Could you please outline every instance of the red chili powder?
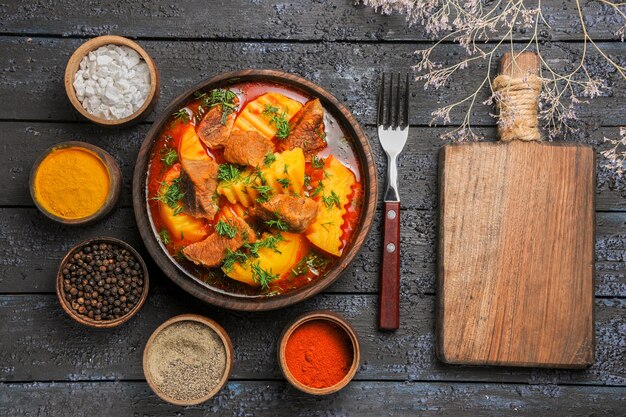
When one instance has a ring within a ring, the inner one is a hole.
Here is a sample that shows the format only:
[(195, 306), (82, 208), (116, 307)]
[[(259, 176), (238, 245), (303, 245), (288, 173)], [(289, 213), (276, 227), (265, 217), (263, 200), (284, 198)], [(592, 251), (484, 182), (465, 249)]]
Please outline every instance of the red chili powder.
[(341, 327), (327, 320), (312, 320), (301, 325), (292, 333), (287, 342), (285, 350), (285, 359), (290, 372), (297, 380), (307, 386), (315, 388), (326, 388), (334, 385), (341, 381), (348, 372), (353, 362), (353, 352), (351, 340), (348, 335)]

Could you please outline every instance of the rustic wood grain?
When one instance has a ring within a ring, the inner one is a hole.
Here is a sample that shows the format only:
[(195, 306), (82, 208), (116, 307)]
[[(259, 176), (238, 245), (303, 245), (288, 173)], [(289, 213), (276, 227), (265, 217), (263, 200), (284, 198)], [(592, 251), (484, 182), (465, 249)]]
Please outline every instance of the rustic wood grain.
[[(194, 84), (225, 71), (267, 68), (294, 73), (320, 85), (336, 96), (340, 102), (348, 107), (362, 124), (374, 124), (376, 116), (376, 92), (382, 72), (410, 72), (415, 62), (414, 52), (417, 46), (409, 43), (370, 44), (324, 43), (201, 42), (197, 42), (140, 41), (140, 45), (152, 56), (158, 68), (162, 84), (161, 95), (155, 110), (147, 120), (154, 120), (177, 95)], [(76, 121), (80, 118), (67, 99), (62, 81), (66, 63), (73, 51), (82, 43), (83, 39), (0, 37), (0, 119), (11, 120)], [(479, 65), (461, 73), (451, 84), (440, 90), (424, 91), (421, 85), (416, 83), (411, 89), (410, 124), (428, 125), (432, 118), (431, 113), (444, 103), (453, 103), (471, 95), (483, 80), (476, 74), (485, 74), (487, 63), (481, 61)], [(626, 113), (620, 109), (626, 89), (626, 80), (610, 72), (608, 76), (613, 92), (594, 99), (592, 106), (585, 105), (577, 106), (578, 126), (613, 126), (626, 125)], [(558, 44), (546, 44), (544, 51), (548, 61), (555, 69), (562, 69), (579, 59), (583, 43), (572, 43), (563, 48)], [(434, 61), (456, 63), (464, 52), (459, 46), (451, 45), (430, 55)], [(476, 105), (473, 112), (472, 122), (474, 126), (494, 125), (490, 106)], [(598, 43), (600, 47), (614, 59), (619, 61), (623, 55), (623, 43)], [(589, 67), (590, 75), (603, 78), (607, 77), (606, 66), (592, 63)], [(464, 110), (452, 113), (450, 124), (459, 124), (465, 116)], [(592, 62), (601, 62), (593, 50), (588, 50), (589, 58)], [(479, 103), (488, 98), (488, 89), (484, 89), (477, 99)]]
[[(400, 201), (395, 202), (384, 201), (383, 216), (382, 249), (382, 254), (379, 292), (380, 294), (379, 314), (378, 321), (380, 330), (394, 331), (398, 328), (400, 320), (399, 315), (400, 293), (400, 271), (401, 247), (400, 243), (401, 233), (400, 222), (401, 224), (401, 217)], [(394, 248), (390, 251), (387, 249), (390, 244)], [(393, 217), (389, 217), (389, 213), (395, 213)]]
[[(518, 96), (504, 89), (498, 99), (502, 123), (497, 127), (501, 142), (445, 146), (440, 152), (440, 208), (438, 272), (437, 353), (444, 362), (455, 364), (479, 364), (576, 368), (590, 366), (594, 359), (594, 316), (593, 311), (595, 215), (595, 155), (591, 146), (580, 144), (554, 144), (541, 141), (537, 123), (538, 92), (529, 97), (531, 108), (524, 108)], [(515, 56), (508, 52), (501, 57), (499, 73), (511, 78), (511, 83), (539, 74), (541, 65), (537, 53), (525, 52)], [(519, 135), (535, 138), (530, 141), (518, 139)]]
[(276, 356), (276, 348), (281, 332), (289, 322), (304, 313), (320, 309), (334, 311), (346, 318), (358, 334), (361, 348), (361, 365), (354, 380), (418, 381), (471, 381), (543, 384), (573, 384), (626, 386), (626, 364), (623, 359), (626, 334), (622, 331), (626, 323), (626, 299), (600, 299), (596, 301), (597, 318), (596, 337), (596, 363), (587, 370), (570, 370), (447, 366), (436, 359), (434, 328), (435, 296), (408, 295), (401, 299), (401, 327), (393, 334), (377, 331), (377, 296), (356, 294), (334, 295), (321, 295), (281, 311), (279, 315), (272, 312), (242, 313), (213, 308), (184, 293), (162, 276), (155, 276), (151, 284), (153, 288), (144, 307), (132, 320), (117, 328), (100, 331), (87, 329), (75, 323), (63, 312), (54, 295), (2, 295), (0, 301), (0, 381), (45, 381), (134, 380), (143, 378), (141, 362), (143, 348), (151, 333), (164, 321), (175, 315), (189, 313), (200, 314), (215, 320), (223, 326), (232, 339), (235, 354), (232, 378), (261, 380), (282, 379)]
[[(122, 130), (105, 129), (85, 123), (5, 122), (0, 122), (0, 129), (3, 133), (2, 152), (0, 156), (0, 205), (19, 206), (32, 206), (28, 188), (28, 175), (30, 167), (39, 155), (48, 147), (63, 140), (73, 139), (86, 141), (107, 150), (116, 159), (122, 170), (124, 182), (120, 205), (124, 207), (130, 206), (132, 174), (138, 150), (151, 125), (145, 124)], [(401, 186), (402, 209), (434, 209), (437, 205), (437, 152), (446, 142), (439, 137), (447, 128), (411, 127), (407, 143), (399, 160), (399, 179)], [(597, 209), (601, 211), (626, 211), (626, 177), (618, 175), (606, 167), (607, 160), (598, 153), (609, 148), (609, 144), (602, 139), (606, 137), (618, 137), (618, 128), (598, 128), (581, 131), (575, 141), (593, 146), (598, 155), (596, 167), (598, 184), (597, 191)], [(364, 130), (372, 148), (380, 181), (384, 179), (386, 159), (377, 139), (375, 127), (367, 126)], [(491, 138), (495, 138), (495, 128), (481, 128), (476, 132)], [(382, 199), (383, 187), (379, 187), (378, 202)]]
[(50, 417), (62, 417), (81, 414), (84, 410), (89, 410), (89, 416), (132, 416), (183, 415), (187, 417), (217, 415), (272, 417), (280, 413), (295, 417), (354, 416), (379, 417), (382, 409), (385, 414), (399, 417), (420, 415), (446, 417), (499, 417), (507, 415), (526, 416), (623, 416), (623, 406), (626, 396), (622, 388), (608, 387), (540, 386), (458, 383), (415, 383), (393, 384), (381, 382), (353, 382), (341, 393), (322, 398), (301, 394), (283, 381), (232, 381), (213, 399), (202, 405), (184, 408), (169, 405), (158, 399), (144, 382), (134, 382), (50, 383), (6, 384), (0, 386), (0, 412), (15, 417), (42, 415)]
[[(53, 277), (59, 262), (67, 250), (78, 241), (91, 237), (106, 235), (123, 239), (139, 250), (148, 264), (151, 275), (162, 275), (151, 260), (140, 239), (131, 209), (126, 208), (118, 209), (103, 222), (86, 228), (68, 228), (51, 222), (34, 208), (0, 208), (0, 257), (2, 264), (0, 271), (0, 293), (51, 293), (55, 291)], [(401, 260), (401, 299), (421, 294), (433, 294), (435, 289), (436, 251), (436, 212), (410, 209), (402, 211), (401, 242), (403, 253)], [(597, 213), (596, 258), (596, 296), (626, 297), (626, 213)], [(344, 271), (343, 277), (330, 287), (329, 291), (347, 293), (377, 293), (378, 287), (381, 248), (382, 218), (380, 211), (374, 219), (373, 228), (361, 251), (351, 266)]]
[[(87, 8), (78, 0), (72, 0), (59, 3), (37, 1), (26, 4), (16, 1), (3, 5), (3, 18), (0, 22), (0, 31), (5, 33), (26, 34), (56, 34), (66, 36), (94, 36), (112, 33), (133, 37), (240, 39), (252, 38), (267, 40), (325, 40), (383, 41), (392, 40), (419, 41), (428, 39), (421, 25), (408, 29), (403, 15), (382, 16), (363, 6), (355, 7), (353, 0), (325, 0), (312, 2), (295, 0), (284, 1), (280, 3), (264, 0), (253, 1), (237, 0), (213, 2), (210, 7), (198, 0), (180, 0), (174, 3), (163, 0), (153, 0), (149, 2), (131, 2), (120, 0), (92, 0)], [(565, 0), (544, 0), (541, 4), (543, 13), (553, 30), (540, 34), (543, 40), (579, 40), (581, 36), (575, 3)], [(597, 40), (614, 39), (620, 20), (614, 11), (597, 2), (583, 3), (590, 34)], [(517, 39), (529, 39), (529, 32), (516, 33)]]
[(593, 362), (593, 308), (594, 174), (595, 163), (592, 149), (583, 145), (556, 146), (551, 144), (515, 141), (508, 143), (480, 143), (445, 147), (440, 154), (441, 169), (438, 286), (440, 305), (438, 309), (438, 349), (440, 358), (447, 363), (572, 367), (587, 366)]

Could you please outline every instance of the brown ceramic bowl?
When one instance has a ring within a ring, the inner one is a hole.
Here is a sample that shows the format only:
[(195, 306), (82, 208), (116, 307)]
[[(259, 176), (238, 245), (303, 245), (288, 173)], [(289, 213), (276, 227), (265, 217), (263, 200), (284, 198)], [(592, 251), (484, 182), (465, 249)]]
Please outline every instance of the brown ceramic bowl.
[[(377, 189), (377, 179), (376, 166), (369, 142), (355, 118), (338, 100), (322, 87), (293, 74), (272, 70), (243, 70), (219, 75), (195, 85), (173, 100), (157, 119), (148, 133), (140, 149), (135, 167), (133, 179), (133, 202), (136, 221), (143, 240), (151, 256), (165, 274), (185, 291), (206, 302), (221, 307), (235, 310), (256, 311), (272, 310), (295, 304), (311, 297), (320, 292), (336, 281), (357, 255), (364, 243), (371, 226), (376, 207)], [(227, 87), (241, 82), (267, 82), (285, 86), (298, 91), (311, 98), (319, 98), (325, 110), (331, 114), (351, 141), (359, 162), (360, 176), (364, 191), (361, 216), (350, 242), (337, 262), (324, 275), (307, 285), (287, 293), (273, 296), (248, 296), (227, 292), (204, 282), (173, 261), (161, 244), (153, 227), (148, 207), (146, 182), (148, 178), (147, 174), (153, 147), (158, 140), (161, 131), (169, 120), (170, 116), (190, 100), (195, 92)]]
[[(315, 395), (326, 395), (334, 393), (345, 387), (354, 377), (359, 367), (360, 361), (360, 348), (358, 338), (355, 331), (349, 323), (341, 316), (333, 312), (320, 310), (308, 313), (299, 317), (286, 327), (279, 340), (278, 351), (278, 358), (280, 367), (283, 374), (290, 384), (299, 390), (308, 394)], [(313, 388), (302, 383), (295, 378), (290, 371), (287, 365), (285, 357), (285, 353), (287, 342), (294, 331), (303, 324), (309, 322), (317, 320), (326, 320), (339, 326), (349, 337), (352, 343), (353, 357), (352, 364), (348, 372), (341, 381), (331, 387), (323, 388)]]
[[(102, 149), (98, 147), (85, 142), (77, 141), (66, 141), (55, 145), (45, 150), (36, 161), (31, 169), (29, 181), (30, 193), (35, 204), (40, 211), (49, 218), (60, 223), (67, 225), (84, 225), (93, 223), (105, 217), (113, 208), (119, 199), (122, 180), (121, 171), (118, 165), (111, 155)], [(35, 196), (35, 177), (37, 170), (44, 159), (48, 155), (52, 152), (62, 148), (72, 148), (72, 147), (84, 149), (97, 156), (107, 169), (109, 176), (109, 193), (102, 207), (90, 216), (76, 219), (66, 219), (58, 216), (46, 210), (40, 203)]]
[[(143, 48), (135, 42), (129, 39), (120, 36), (106, 35), (93, 38), (81, 45), (73, 54), (67, 63), (64, 80), (66, 92), (70, 101), (76, 110), (86, 119), (104, 127), (125, 127), (130, 126), (144, 119), (152, 110), (157, 102), (160, 90), (160, 78), (155, 63)], [(133, 114), (123, 119), (109, 120), (90, 114), (83, 106), (78, 99), (73, 84), (74, 80), (74, 76), (79, 68), (81, 60), (90, 52), (100, 47), (108, 44), (112, 44), (129, 47), (137, 52), (147, 64), (150, 72), (150, 90), (144, 104)]]
[[(60, 303), (64, 311), (73, 319), (77, 322), (84, 325), (95, 328), (110, 328), (119, 326), (132, 318), (142, 307), (147, 299), (149, 287), (149, 278), (147, 268), (142, 258), (136, 250), (128, 244), (118, 239), (110, 237), (100, 237), (86, 240), (76, 245), (70, 249), (61, 262), (57, 272), (56, 285), (56, 292)], [(140, 263), (144, 278), (144, 285), (140, 300), (130, 312), (123, 316), (114, 320), (98, 321), (78, 313), (74, 311), (69, 303), (64, 296), (62, 270), (69, 259), (83, 247), (89, 245), (103, 243), (113, 244), (122, 247), (130, 252), (137, 260)]]
[[(200, 315), (192, 314), (185, 314), (171, 318), (159, 326), (152, 334), (145, 346), (143, 356), (143, 368), (147, 383), (155, 393), (158, 396), (165, 401), (175, 405), (184, 406), (196, 405), (206, 401), (213, 397), (221, 390), (228, 380), (232, 370), (234, 353), (233, 352), (233, 346), (230, 338), (224, 329), (215, 321)], [(182, 321), (194, 321), (205, 325), (212, 329), (220, 338), (224, 344), (226, 355), (226, 365), (223, 376), (217, 385), (204, 396), (194, 400), (183, 401), (172, 398), (159, 389), (155, 383), (148, 362), (148, 353), (157, 335), (163, 330), (170, 325)]]

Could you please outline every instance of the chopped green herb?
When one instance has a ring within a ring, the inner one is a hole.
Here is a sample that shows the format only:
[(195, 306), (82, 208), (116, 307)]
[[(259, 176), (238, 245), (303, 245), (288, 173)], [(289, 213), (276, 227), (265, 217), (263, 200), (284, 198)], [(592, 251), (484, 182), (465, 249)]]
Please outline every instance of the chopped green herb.
[(288, 175), (289, 171), (288, 173), (288, 164), (285, 164), (283, 169), (283, 173), (287, 175)]
[(174, 210), (174, 216), (182, 212), (182, 208), (179, 203), (185, 195), (181, 188), (180, 183), (181, 178), (179, 177), (170, 182), (170, 184), (163, 182), (162, 186), (157, 195), (154, 199), (161, 202), (165, 204), (170, 208)]
[(325, 159), (314, 155), (311, 161), (312, 166), (317, 169), (323, 168), (325, 165)]
[(318, 195), (323, 191), (324, 187), (324, 185), (322, 181), (318, 181), (318, 183), (315, 189), (312, 191), (311, 196), (312, 197), (314, 197)]
[(257, 241), (251, 244), (247, 243), (244, 244), (243, 247), (249, 250), (249, 254), (257, 259), (259, 256), (257, 251), (261, 248), (268, 248), (272, 249), (277, 253), (281, 253), (277, 248), (276, 244), (284, 239), (280, 233), (276, 235), (271, 235), (263, 239)]
[(223, 270), (227, 273), (231, 271), (235, 263), (239, 263), (243, 266), (246, 261), (247, 261), (248, 257), (245, 253), (240, 250), (234, 251), (227, 248), (226, 251), (226, 255), (224, 258), (222, 265)]
[(335, 223), (331, 221), (327, 222), (325, 222), (321, 224), (321, 227), (325, 229), (326, 231), (330, 231), (331, 230), (327, 227), (329, 226), (333, 226)]
[(287, 231), (289, 227), (287, 223), (283, 220), (279, 218), (275, 218), (277, 219), (269, 220), (265, 221), (265, 224), (269, 227), (275, 228), (275, 229), (283, 231)]
[(291, 129), (288, 119), (288, 116), (285, 110), (279, 112), (279, 108), (275, 106), (267, 104), (263, 110), (262, 114), (270, 118), (268, 123), (275, 126), (277, 130), (276, 137), (279, 139), (284, 140), (289, 136)]
[(201, 106), (209, 109), (219, 105), (222, 105), (222, 115), (220, 121), (222, 125), (226, 125), (227, 117), (238, 109), (238, 105), (234, 104), (237, 96), (234, 92), (224, 89), (214, 89), (208, 93), (203, 93), (195, 92), (194, 97), (202, 100)]
[(325, 131), (321, 131), (319, 134), (319, 136), (323, 141), (327, 142), (327, 135)]
[(267, 183), (267, 181), (264, 174), (261, 170), (257, 169), (254, 173), (256, 179), (257, 177), (261, 182), (262, 185), (266, 185)]
[(237, 230), (235, 227), (221, 219), (220, 220), (215, 226), (215, 230), (219, 236), (226, 236), (231, 239), (232, 239), (236, 236)]
[(327, 208), (331, 208), (334, 204), (339, 209), (341, 204), (338, 195), (333, 191), (331, 191), (331, 195), (327, 196), (322, 196), (322, 199)]
[(264, 164), (267, 166), (271, 165), (275, 160), (276, 162), (276, 157), (274, 153), (269, 153), (265, 156), (264, 160)]
[(310, 184), (311, 178), (310, 176), (305, 174), (304, 179), (304, 187), (308, 187)]
[(267, 185), (256, 185), (252, 187), (252, 188), (257, 190), (259, 193), (264, 194), (269, 193), (271, 190), (271, 186)]
[(291, 184), (291, 180), (288, 178), (279, 178), (281, 179), (277, 179), (277, 182), (281, 184), (283, 188), (288, 188)]
[(279, 139), (285, 139), (290, 135), (291, 128), (287, 119), (286, 120), (286, 115), (284, 112), (279, 115), (272, 117), (269, 123), (275, 123), (277, 130), (276, 137)]
[(168, 245), (171, 241), (168, 231), (166, 229), (162, 229), (159, 233), (159, 235), (163, 244)]
[(232, 182), (239, 179), (241, 172), (240, 168), (235, 165), (226, 163), (224, 164), (220, 164), (218, 171), (218, 176), (216, 177), (220, 180), (228, 182)]
[(206, 95), (208, 94), (199, 91), (195, 91), (197, 92), (194, 92), (194, 99), (198, 100), (203, 99), (208, 96)]
[(174, 258), (180, 262), (186, 259), (186, 256), (185, 256), (183, 251), (184, 247), (179, 247), (181, 248), (178, 248), (174, 255)]
[(175, 149), (169, 148), (165, 149), (163, 149), (161, 160), (167, 168), (173, 165), (178, 159), (178, 155)]
[(255, 173), (251, 173), (248, 175), (242, 176), (241, 181), (246, 185), (250, 185), (253, 181), (253, 180), (257, 178), (257, 174)]
[(181, 121), (184, 123), (190, 122), (189, 121), (190, 117), (189, 112), (185, 109), (187, 108), (183, 108), (173, 114), (174, 118)]
[[(173, 212), (173, 215), (176, 216), (184, 211), (182, 205), (180, 205), (176, 207)], [(181, 234), (182, 236), (182, 231)]]
[(262, 113), (264, 115), (270, 117), (276, 114), (279, 110), (279, 108), (275, 106), (268, 104), (266, 104)]
[[(261, 203), (263, 203), (268, 202), (272, 194), (271, 191), (271, 186), (267, 185), (266, 185), (255, 185), (251, 187), (259, 192), (259, 196), (256, 198), (256, 202)], [(263, 181), (262, 180), (262, 184), (265, 182)]]
[(312, 272), (316, 275), (319, 275), (319, 269), (327, 264), (329, 261), (313, 253), (310, 254), (302, 258), (295, 267), (291, 269), (291, 274), (294, 276), (298, 276), (303, 275), (310, 270)]
[(270, 197), (266, 194), (263, 194), (261, 195), (255, 199), (256, 202), (261, 204), (264, 203), (268, 202)]
[(260, 267), (260, 263), (256, 263), (251, 265), (252, 271), (252, 277), (254, 281), (260, 284), (262, 289), (268, 289), (270, 283), (278, 278), (280, 276), (277, 274), (273, 274), (271, 269), (268, 271)]

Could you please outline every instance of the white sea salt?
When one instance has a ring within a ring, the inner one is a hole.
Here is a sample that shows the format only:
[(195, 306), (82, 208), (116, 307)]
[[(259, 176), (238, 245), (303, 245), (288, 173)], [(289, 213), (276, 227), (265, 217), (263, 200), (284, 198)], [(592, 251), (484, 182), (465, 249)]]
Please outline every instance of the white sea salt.
[(81, 60), (79, 68), (74, 77), (74, 87), (78, 99), (89, 114), (109, 120), (121, 119), (130, 116), (140, 109), (147, 99), (150, 89), (150, 72), (147, 64), (136, 51), (129, 47), (110, 44), (101, 47), (89, 53)]

